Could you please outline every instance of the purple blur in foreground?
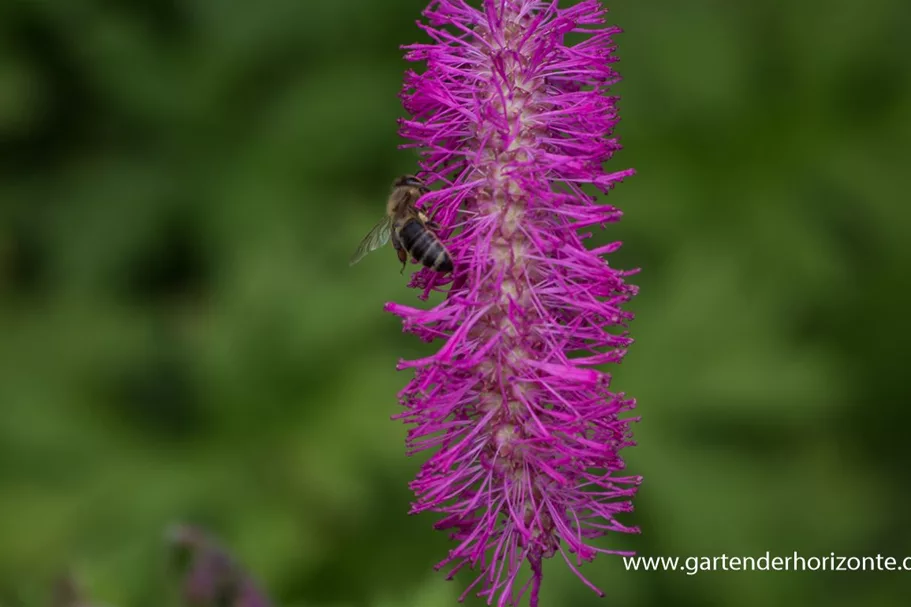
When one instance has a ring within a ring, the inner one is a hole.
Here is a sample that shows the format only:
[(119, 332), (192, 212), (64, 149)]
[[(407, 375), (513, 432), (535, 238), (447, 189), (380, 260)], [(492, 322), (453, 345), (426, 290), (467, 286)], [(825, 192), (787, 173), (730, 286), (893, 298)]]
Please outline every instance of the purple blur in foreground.
[[(440, 234), (453, 256), (456, 270), (445, 276), (423, 268), (413, 276), (411, 286), (423, 289), (422, 299), (448, 285), (445, 301), (427, 311), (390, 302), (385, 308), (402, 318), (405, 329), (428, 341), (439, 339), (445, 342), (433, 357), (399, 363), (399, 369), (415, 368), (415, 377), (401, 393), (410, 454), (435, 450), (412, 485), (417, 497), (411, 512), (433, 511), (445, 514), (435, 527), (449, 530), (457, 545), (436, 568), (450, 568), (450, 577), (467, 565), (480, 571), (462, 598), (475, 591), (492, 605), (517, 605), (525, 594), (537, 606), (543, 559), (559, 554), (576, 575), (602, 595), (576, 568), (599, 553), (630, 554), (592, 546), (589, 541), (610, 531), (639, 533), (615, 520), (616, 514), (628, 512), (641, 477), (617, 476), (625, 466), (617, 452), (633, 444), (629, 422), (617, 416), (635, 406), (634, 400), (610, 391), (610, 376), (593, 367), (620, 362), (632, 341), (624, 330), (633, 315), (620, 308), (637, 290), (623, 280), (631, 273), (613, 269), (601, 256), (616, 250), (620, 242), (588, 250), (578, 230), (617, 221), (622, 214), (612, 206), (599, 205), (581, 187), (588, 183), (605, 193), (633, 170), (605, 174), (601, 165), (621, 146), (609, 137), (617, 119), (614, 99), (603, 94), (619, 78), (611, 68), (614, 28), (591, 28), (604, 22), (600, 3), (590, 0), (559, 10), (556, 3), (528, 0), (485, 0), (480, 10), (460, 0), (432, 1), (419, 25), (434, 42), (407, 46), (407, 60), (427, 62), (424, 73), (407, 72), (402, 99), (411, 118), (401, 121), (400, 134), (421, 151), (423, 176), (441, 188), (424, 196), (419, 204), (441, 226)], [(585, 34), (570, 47), (564, 38), (571, 33)], [(518, 576), (526, 561), (531, 575)]]
[(188, 607), (270, 607), (270, 603), (251, 578), (216, 541), (199, 529), (191, 526), (182, 525), (173, 527), (168, 533), (168, 539), (175, 557), (181, 570), (182, 586), (182, 603)]

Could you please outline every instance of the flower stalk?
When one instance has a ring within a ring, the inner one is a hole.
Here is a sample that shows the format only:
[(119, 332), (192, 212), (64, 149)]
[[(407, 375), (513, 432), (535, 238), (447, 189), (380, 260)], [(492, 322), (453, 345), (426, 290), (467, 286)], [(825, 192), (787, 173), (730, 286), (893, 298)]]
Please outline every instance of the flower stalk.
[[(400, 135), (421, 152), (421, 167), (429, 182), (443, 185), (422, 198), (420, 204), (435, 221), (456, 265), (450, 276), (423, 269), (411, 278), (425, 300), (434, 291), (446, 292), (444, 300), (428, 311), (390, 302), (385, 309), (401, 317), (405, 329), (426, 341), (444, 341), (434, 356), (399, 363), (398, 369), (414, 369), (415, 376), (399, 395), (404, 411), (399, 417), (409, 424), (408, 453), (433, 452), (411, 485), (417, 496), (411, 512), (435, 511), (444, 515), (435, 528), (448, 530), (456, 545), (436, 568), (449, 568), (449, 579), (466, 566), (480, 572), (461, 597), (473, 592), (500, 606), (517, 605), (527, 594), (531, 606), (538, 605), (543, 560), (558, 554), (586, 585), (602, 594), (577, 568), (600, 553), (629, 554), (595, 546), (590, 540), (611, 531), (638, 533), (614, 518), (628, 511), (641, 478), (620, 475), (625, 465), (618, 452), (633, 443), (629, 426), (636, 418), (620, 418), (636, 401), (610, 389), (610, 375), (594, 367), (620, 362), (632, 340), (625, 331), (633, 315), (621, 308), (637, 291), (624, 279), (634, 272), (614, 269), (601, 257), (617, 250), (619, 242), (587, 250), (581, 230), (617, 221), (622, 213), (612, 206), (598, 204), (585, 185), (606, 193), (633, 170), (606, 173), (601, 166), (620, 146), (610, 135), (617, 121), (616, 98), (604, 94), (619, 78), (612, 68), (614, 27), (602, 28), (604, 10), (596, 0), (585, 0), (567, 8), (539, 0), (484, 0), (479, 9), (462, 0), (435, 0), (424, 13), (427, 22), (418, 22), (433, 42), (407, 46), (407, 60), (427, 63), (424, 72), (407, 71), (402, 99), (410, 118), (400, 121)], [(525, 562), (531, 572), (524, 584), (518, 581)], [(566, 42), (571, 34), (583, 39), (572, 46)]]

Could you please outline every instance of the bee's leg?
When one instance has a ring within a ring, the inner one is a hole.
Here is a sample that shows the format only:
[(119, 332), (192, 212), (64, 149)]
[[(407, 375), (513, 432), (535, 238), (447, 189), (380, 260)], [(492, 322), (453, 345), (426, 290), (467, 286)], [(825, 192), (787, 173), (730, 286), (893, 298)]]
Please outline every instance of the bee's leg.
[(431, 220), (423, 211), (419, 210), (418, 212), (418, 216), (421, 222), (425, 224), (425, 226), (434, 231), (438, 231), (440, 227), (439, 224)]
[(401, 243), (394, 229), (391, 234), (391, 239), (393, 246), (396, 251), (398, 259), (402, 264), (402, 268), (399, 274), (403, 274), (407, 261), (407, 253)]
[(425, 225), (434, 232), (438, 232), (441, 228), (440, 224), (434, 219), (425, 216)]

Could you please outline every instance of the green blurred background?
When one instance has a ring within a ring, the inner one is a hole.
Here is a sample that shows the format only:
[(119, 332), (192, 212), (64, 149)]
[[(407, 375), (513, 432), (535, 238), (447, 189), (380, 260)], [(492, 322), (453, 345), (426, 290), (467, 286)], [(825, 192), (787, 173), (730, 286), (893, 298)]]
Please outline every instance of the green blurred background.
[[(468, 578), (448, 584), (430, 568), (450, 547), (429, 516), (408, 517), (409, 482), (421, 462), (403, 455), (404, 426), (389, 419), (407, 375), (393, 370), (397, 359), (430, 351), (381, 308), (386, 300), (416, 302), (390, 250), (348, 269), (348, 254), (379, 216), (391, 177), (414, 169), (414, 154), (396, 150), (402, 44), (425, 39), (414, 25), (424, 0), (107, 1), (6, 2), (0, 11), (0, 606), (44, 605), (53, 577), (70, 566), (99, 602), (122, 607), (162, 607), (176, 604), (164, 563), (163, 531), (172, 521), (195, 521), (221, 538), (282, 607), (434, 607), (453, 604)], [(633, 346), (613, 386), (639, 398), (638, 447), (625, 451), (630, 472), (646, 477), (630, 518), (644, 533), (600, 542), (648, 555), (876, 555), (911, 556), (907, 375), (911, 276), (908, 200), (911, 126), (911, 10), (905, 0), (766, 2), (611, 2), (611, 20), (627, 31), (619, 38), (622, 151), (611, 165), (640, 171), (609, 195), (626, 218), (598, 239), (625, 241), (613, 264), (641, 268)], [(600, 601), (554, 560), (546, 568), (542, 606), (908, 605), (911, 573), (626, 573), (619, 558), (602, 558), (583, 570), (610, 595)]]

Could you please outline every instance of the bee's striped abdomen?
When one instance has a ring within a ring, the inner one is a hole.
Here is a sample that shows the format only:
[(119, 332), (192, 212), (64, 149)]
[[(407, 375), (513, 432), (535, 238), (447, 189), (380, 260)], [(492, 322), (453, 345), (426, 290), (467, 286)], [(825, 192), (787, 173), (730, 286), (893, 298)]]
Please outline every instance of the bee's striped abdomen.
[(413, 258), (421, 262), (425, 266), (440, 272), (450, 272), (453, 268), (451, 257), (439, 238), (420, 221), (412, 218), (404, 224), (399, 233), (399, 239), (406, 250), (411, 254)]

